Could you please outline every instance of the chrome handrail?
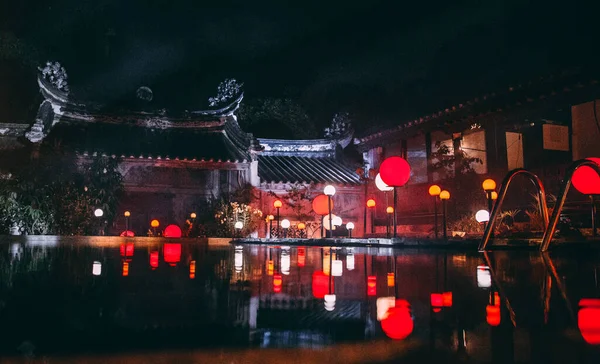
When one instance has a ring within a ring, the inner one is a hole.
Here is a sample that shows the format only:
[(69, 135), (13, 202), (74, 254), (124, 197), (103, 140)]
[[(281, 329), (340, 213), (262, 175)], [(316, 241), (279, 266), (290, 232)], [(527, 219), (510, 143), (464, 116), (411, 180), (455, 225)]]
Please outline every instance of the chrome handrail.
[(510, 320), (514, 327), (516, 327), (516, 315), (508, 297), (502, 287), (496, 275), (495, 270), (492, 264), (491, 265), (491, 260), (487, 252), (483, 251), (483, 255), (490, 272), (490, 276), (494, 284), (497, 289), (500, 296), (500, 299), (504, 301), (505, 306), (509, 314)]
[(564, 206), (568, 192), (572, 183), (572, 177), (577, 169), (583, 166), (588, 166), (595, 170), (600, 177), (600, 166), (592, 160), (583, 159), (573, 162), (567, 170), (564, 182), (562, 186), (554, 208), (552, 216), (549, 223), (547, 225), (540, 247), (540, 251), (544, 252), (547, 251), (556, 229), (560, 214)]
[(495, 224), (495, 222), (505, 198), (508, 188), (514, 177), (520, 174), (526, 175), (536, 188), (538, 196), (540, 213), (545, 223), (544, 227), (548, 225), (548, 211), (546, 201), (545, 189), (540, 179), (533, 172), (520, 168), (511, 171), (507, 174), (502, 183), (498, 197), (490, 215), (488, 224), (485, 229), (483, 237), (478, 248), (479, 252), (484, 252), (489, 242), (490, 236)]

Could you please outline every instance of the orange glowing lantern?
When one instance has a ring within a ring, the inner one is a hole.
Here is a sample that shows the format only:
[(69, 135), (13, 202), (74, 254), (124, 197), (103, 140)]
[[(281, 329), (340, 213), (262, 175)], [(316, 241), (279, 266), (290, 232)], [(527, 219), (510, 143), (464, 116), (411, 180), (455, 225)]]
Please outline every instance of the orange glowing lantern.
[(487, 323), (491, 326), (497, 326), (500, 324), (501, 320), (500, 309), (499, 305), (487, 305), (486, 308), (486, 319)]
[[(314, 271), (312, 278), (312, 291), (314, 298), (319, 299), (323, 299), (329, 292), (329, 276), (322, 271)], [(331, 285), (333, 291), (334, 286), (334, 282), (332, 280)]]
[(394, 208), (392, 206), (388, 206), (386, 209), (386, 213), (389, 214), (395, 213), (394, 212)]
[(132, 243), (127, 243), (125, 244), (121, 244), (120, 247), (120, 253), (121, 257), (125, 258), (128, 260), (133, 257), (134, 253), (134, 244)]
[(367, 204), (368, 209), (369, 208), (374, 208), (376, 205), (376, 201), (373, 199), (368, 199), (366, 204)]
[(174, 266), (180, 261), (181, 255), (181, 244), (177, 243), (165, 243), (164, 246), (163, 253), (165, 262), (169, 264), (170, 266)]
[(282, 206), (282, 202), (279, 200), (275, 200), (273, 204), (274, 208), (281, 208)]
[(273, 292), (276, 293), (280, 293), (282, 289), (282, 276), (278, 274), (273, 276)]
[(157, 268), (159, 264), (159, 252), (157, 251), (152, 251), (150, 254), (150, 265), (153, 270)]
[(126, 261), (124, 261), (122, 265), (122, 276), (128, 276), (129, 274), (129, 263)]
[[(320, 194), (314, 198), (312, 202), (312, 206), (313, 210), (317, 215), (324, 216), (329, 214), (329, 208), (328, 206), (329, 200), (328, 196), (324, 194)], [(332, 211), (334, 205), (333, 198), (331, 201), (331, 205)]]
[(411, 314), (409, 305), (400, 304), (396, 301), (395, 307), (390, 307), (385, 316), (381, 321), (381, 327), (385, 334), (390, 338), (396, 340), (402, 340), (408, 337), (412, 332), (414, 328), (414, 322)]
[(452, 307), (453, 301), (453, 297), (452, 292), (444, 292), (442, 295), (442, 303), (443, 307)]
[(165, 228), (163, 236), (167, 238), (181, 238), (182, 234), (182, 232), (179, 226), (175, 225), (171, 224), (173, 225), (169, 225)]
[(195, 278), (196, 270), (196, 262), (197, 261), (194, 260), (190, 261), (189, 271), (189, 275), (190, 279), (194, 279)]
[(158, 228), (160, 224), (158, 220), (154, 219), (155, 220), (152, 220), (150, 225), (151, 225), (152, 228)]
[(274, 272), (274, 264), (273, 260), (269, 260), (267, 264), (267, 275), (269, 276), (273, 276)]
[(376, 288), (377, 283), (376, 280), (376, 276), (368, 276), (367, 279), (367, 295), (370, 296), (376, 296)]
[(302, 222), (301, 222), (297, 224), (297, 229), (300, 230), (305, 230), (306, 228), (306, 224)]
[(387, 286), (390, 287), (394, 287), (395, 283), (395, 274), (393, 273), (388, 273), (387, 276)]
[[(600, 176), (590, 167), (586, 166), (582, 166), (577, 169), (574, 174), (572, 178), (573, 185), (580, 193), (588, 195), (600, 195)], [(594, 162), (600, 166), (600, 158), (586, 158)]]
[(297, 254), (297, 263), (298, 267), (303, 267), (305, 266), (306, 258), (306, 248), (304, 247), (298, 247)]
[(578, 327), (585, 342), (592, 345), (600, 345), (600, 299), (585, 298), (580, 300), (579, 305), (580, 307), (578, 313)]
[(393, 156), (388, 158), (383, 161), (380, 167), (380, 176), (384, 183), (391, 187), (399, 187), (404, 186), (409, 179), (411, 170), (410, 166), (406, 160), (398, 156)]

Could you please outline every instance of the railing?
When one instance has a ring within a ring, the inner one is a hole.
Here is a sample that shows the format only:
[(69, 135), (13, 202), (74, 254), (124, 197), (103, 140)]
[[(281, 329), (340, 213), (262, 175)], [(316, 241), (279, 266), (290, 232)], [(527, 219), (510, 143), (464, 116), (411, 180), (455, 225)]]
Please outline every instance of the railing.
[(549, 223), (547, 224), (539, 251), (546, 252), (555, 232), (557, 224), (569, 190), (572, 183), (572, 178), (576, 170), (581, 167), (586, 166), (591, 167), (600, 176), (600, 166), (593, 161), (587, 159), (583, 159), (574, 162), (568, 169), (566, 173), (565, 179), (555, 205), (553, 213)]
[(522, 174), (528, 177), (537, 189), (539, 210), (545, 224), (545, 226), (548, 226), (548, 211), (546, 201), (545, 189), (540, 179), (533, 173), (524, 169), (516, 169), (509, 172), (502, 182), (500, 191), (498, 195), (498, 198), (493, 208), (481, 242), (478, 248), (480, 252), (484, 252), (487, 246), (497, 218), (501, 209), (503, 203), (508, 189), (515, 176)]

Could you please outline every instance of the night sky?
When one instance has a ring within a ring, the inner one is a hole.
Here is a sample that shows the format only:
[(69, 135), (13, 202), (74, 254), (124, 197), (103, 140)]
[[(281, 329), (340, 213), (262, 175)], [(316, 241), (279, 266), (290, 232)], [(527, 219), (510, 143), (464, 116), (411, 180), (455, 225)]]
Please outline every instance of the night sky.
[(67, 68), (73, 93), (77, 98), (116, 103), (134, 97), (137, 87), (148, 86), (155, 92), (151, 107), (177, 109), (207, 109), (207, 98), (215, 93), (218, 82), (227, 77), (234, 77), (245, 83), (246, 98), (269, 97), (290, 97), (298, 100), (318, 123), (325, 124), (337, 110), (349, 110), (355, 114), (358, 126), (375, 123), (390, 124), (437, 110), (510, 85), (567, 68), (600, 64), (595, 55), (600, 34), (597, 11), (584, 4), (557, 1), (537, 2), (521, 0), (460, 2), (348, 1), (245, 1), (73, 0), (51, 1), (0, 1), (0, 122), (28, 122), (38, 103), (34, 66), (49, 60), (58, 60)]

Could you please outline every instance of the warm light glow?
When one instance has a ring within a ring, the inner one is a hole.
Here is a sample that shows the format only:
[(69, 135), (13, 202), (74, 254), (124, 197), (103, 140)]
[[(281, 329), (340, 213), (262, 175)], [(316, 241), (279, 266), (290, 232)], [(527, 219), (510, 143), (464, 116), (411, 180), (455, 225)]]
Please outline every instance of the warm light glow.
[(304, 267), (306, 262), (306, 248), (304, 247), (298, 247), (297, 250), (297, 263), (298, 267)]
[(389, 338), (397, 340), (403, 340), (411, 334), (414, 328), (414, 324), (410, 310), (410, 306), (398, 301), (405, 301), (403, 300), (396, 300), (395, 307), (389, 308), (386, 315), (381, 321), (381, 326), (383, 331)]
[(190, 279), (194, 279), (195, 278), (196, 270), (196, 262), (197, 261), (194, 260), (190, 261), (189, 271), (189, 275)]
[(394, 287), (395, 283), (395, 274), (393, 273), (387, 273), (387, 286), (390, 287)]
[(152, 269), (153, 270), (157, 268), (159, 264), (159, 252), (157, 251), (152, 251), (150, 254), (150, 265)]
[(453, 300), (453, 296), (452, 292), (444, 292), (442, 295), (442, 299), (443, 307), (452, 307)]
[(430, 296), (430, 302), (432, 307), (442, 307), (443, 305), (443, 301), (442, 294), (440, 293), (432, 293)]
[(431, 186), (430, 186), (428, 191), (431, 197), (432, 196), (439, 196), (441, 192), (441, 188), (437, 185), (433, 185)]
[(289, 220), (285, 219), (284, 218), (281, 222), (281, 227), (285, 229), (289, 228), (291, 224)]
[(600, 345), (600, 299), (590, 298), (585, 298), (580, 300), (579, 304), (578, 319), (578, 327), (585, 342), (592, 345)]
[(376, 175), (375, 182), (376, 186), (380, 191), (385, 192), (392, 191), (393, 189), (394, 188), (389, 186), (381, 179), (381, 175), (379, 173)]
[(131, 214), (130, 211), (125, 211), (124, 214), (125, 217), (130, 217)]
[(241, 246), (237, 246), (235, 247), (234, 256), (234, 267), (236, 272), (241, 272), (243, 267), (243, 247)]
[(291, 258), (289, 254), (289, 251), (282, 251), (280, 263), (281, 265), (281, 273), (285, 275), (289, 275), (290, 271), (291, 262)]
[[(312, 293), (314, 298), (319, 299), (323, 299), (325, 295), (329, 293), (329, 276), (322, 271), (315, 271), (312, 276)], [(332, 289), (334, 289), (334, 283), (332, 280)]]
[(368, 209), (369, 208), (374, 208), (376, 205), (376, 201), (373, 199), (368, 199), (366, 204), (367, 204)]
[(168, 263), (170, 266), (174, 266), (180, 261), (181, 257), (181, 244), (179, 243), (165, 243), (163, 247), (163, 257), (166, 263)]
[(444, 190), (440, 192), (439, 198), (442, 200), (446, 200), (450, 199), (450, 195), (449, 191), (445, 190)]
[(167, 238), (181, 238), (182, 236), (182, 232), (179, 226), (175, 225), (172, 224), (167, 226), (164, 231), (163, 236)]
[(281, 208), (282, 206), (282, 202), (279, 200), (275, 200), (273, 203), (274, 208)]
[(331, 197), (335, 195), (336, 191), (335, 187), (331, 185), (327, 185), (324, 189), (324, 194)]
[(478, 287), (483, 288), (490, 288), (492, 284), (492, 281), (490, 272), (489, 267), (485, 266), (478, 266), (477, 269), (477, 283)]
[(329, 311), (333, 311), (335, 308), (336, 299), (336, 295), (334, 294), (328, 294), (324, 296), (324, 305), (326, 310)]
[(195, 219), (197, 216), (197, 214), (193, 212), (190, 214), (190, 218)]
[(92, 274), (96, 276), (97, 276), (101, 275), (102, 267), (102, 266), (101, 262), (97, 261), (94, 261), (93, 264)]
[(389, 186), (394, 187), (400, 187), (405, 185), (408, 181), (410, 177), (411, 170), (410, 166), (406, 160), (398, 156), (393, 156), (386, 159), (381, 163), (380, 168), (380, 173), (382, 181)]
[(491, 326), (497, 326), (501, 323), (501, 319), (500, 306), (498, 305), (487, 305), (486, 308), (486, 319), (487, 323)]
[(346, 267), (348, 271), (351, 271), (355, 269), (355, 257), (353, 252), (348, 252), (348, 254), (346, 256)]
[(388, 311), (391, 308), (395, 307), (395, 297), (379, 297), (376, 301), (377, 311), (376, 316), (378, 321), (380, 321), (386, 317), (387, 317)]
[(487, 192), (492, 191), (496, 189), (496, 182), (492, 179), (487, 179), (483, 181), (482, 186), (484, 190), (485, 191)]
[(343, 222), (342, 223), (342, 218), (338, 216), (334, 216), (332, 222), (334, 226), (341, 226)]
[(305, 223), (301, 222), (299, 224), (298, 222), (297, 229), (300, 230), (305, 230), (306, 228), (306, 227)]
[[(577, 169), (573, 175), (572, 179), (573, 187), (578, 191), (583, 194), (590, 195), (600, 195), (600, 176), (590, 167), (586, 166), (582, 166)], [(600, 165), (600, 158), (585, 158), (592, 161)]]
[(489, 221), (490, 215), (488, 211), (486, 210), (478, 210), (475, 216), (476, 221), (480, 223), (487, 222)]
[(280, 293), (282, 289), (282, 276), (278, 274), (277, 274), (273, 276), (273, 292), (276, 293)]
[(275, 216), (273, 215), (268, 215), (267, 218), (270, 222), (271, 221), (275, 219)]
[(134, 253), (134, 244), (132, 243), (124, 243), (120, 245), (120, 253), (121, 257), (128, 258), (129, 258), (133, 257)]
[(274, 262), (273, 260), (269, 260), (267, 264), (267, 275), (269, 276), (273, 276), (274, 272)]
[(158, 220), (157, 219), (153, 219), (155, 220), (152, 220), (150, 224), (152, 228), (156, 228), (159, 227), (160, 224)]
[(244, 225), (242, 221), (237, 221), (234, 225), (235, 229), (241, 230), (242, 229)]
[(126, 261), (125, 260), (122, 264), (122, 276), (128, 276), (129, 274), (129, 263)]
[(376, 290), (377, 280), (376, 276), (368, 276), (367, 279), (367, 295), (370, 296), (376, 296)]
[(331, 272), (332, 276), (336, 276), (337, 277), (342, 276), (343, 270), (343, 262), (340, 260), (333, 260), (332, 263)]
[[(326, 229), (324, 230), (329, 230), (330, 228), (329, 219), (329, 215), (325, 215), (323, 219), (323, 227)], [(331, 215), (332, 219), (333, 230), (336, 230), (336, 226), (340, 226), (336, 224), (338, 217), (334, 214), (333, 214)]]
[(102, 217), (103, 215), (103, 210), (98, 208), (99, 209), (95, 209), (94, 214), (97, 217)]
[(491, 194), (491, 199), (493, 200), (497, 200), (498, 196), (498, 193), (496, 191), (492, 191)]
[(121, 232), (119, 236), (124, 237), (134, 237), (135, 235), (133, 231), (129, 230)]
[[(327, 195), (322, 194), (315, 197), (312, 202), (312, 208), (313, 210), (316, 214), (321, 216), (328, 215), (329, 211), (329, 199)], [(334, 206), (334, 202), (332, 198), (331, 203), (331, 207), (333, 211)]]
[(352, 222), (348, 222), (346, 225), (346, 229), (351, 230), (355, 228), (354, 223)]
[(394, 212), (394, 208), (392, 206), (388, 206), (386, 209), (386, 213), (388, 214), (392, 214)]

